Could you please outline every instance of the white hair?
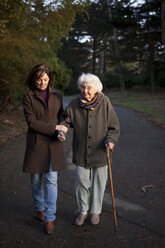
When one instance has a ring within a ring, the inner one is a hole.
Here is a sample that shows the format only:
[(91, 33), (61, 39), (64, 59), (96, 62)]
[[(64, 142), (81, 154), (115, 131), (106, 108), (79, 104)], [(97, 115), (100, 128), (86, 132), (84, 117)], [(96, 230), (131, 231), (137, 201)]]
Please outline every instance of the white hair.
[(100, 80), (96, 75), (88, 73), (87, 74), (83, 73), (79, 76), (77, 83), (79, 88), (81, 88), (79, 87), (85, 83), (89, 83), (94, 85), (92, 86), (98, 91), (96, 92), (101, 92), (103, 88), (103, 86)]

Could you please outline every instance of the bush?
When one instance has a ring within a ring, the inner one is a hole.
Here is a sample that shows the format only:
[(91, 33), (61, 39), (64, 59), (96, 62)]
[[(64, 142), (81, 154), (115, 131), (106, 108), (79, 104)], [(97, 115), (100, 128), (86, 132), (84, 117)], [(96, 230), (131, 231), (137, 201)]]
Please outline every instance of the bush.
[(110, 71), (108, 71), (102, 76), (100, 78), (102, 82), (104, 88), (106, 89), (114, 87), (120, 87), (119, 78), (119, 77), (118, 73), (114, 70)]
[(64, 92), (64, 91), (68, 86), (70, 81), (71, 75), (71, 70), (67, 69), (63, 61), (61, 61), (56, 57), (53, 58), (52, 66), (51, 64), (50, 68), (53, 74), (54, 78), (54, 87), (62, 92)]

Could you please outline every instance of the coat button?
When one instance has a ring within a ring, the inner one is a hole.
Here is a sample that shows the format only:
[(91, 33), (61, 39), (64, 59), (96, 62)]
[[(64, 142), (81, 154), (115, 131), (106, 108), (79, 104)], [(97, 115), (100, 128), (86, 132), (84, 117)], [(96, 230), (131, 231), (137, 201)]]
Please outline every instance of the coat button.
[(88, 136), (88, 139), (92, 138), (90, 137), (92, 136)]

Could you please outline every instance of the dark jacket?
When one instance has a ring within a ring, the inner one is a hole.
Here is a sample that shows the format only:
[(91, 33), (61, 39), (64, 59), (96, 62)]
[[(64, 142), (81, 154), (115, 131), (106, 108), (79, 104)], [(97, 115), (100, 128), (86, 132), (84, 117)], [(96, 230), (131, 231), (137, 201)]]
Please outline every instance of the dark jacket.
[[(79, 98), (73, 99), (67, 108), (64, 114), (64, 118), (69, 115), (71, 119), (71, 124), (69, 125), (73, 127), (73, 163), (82, 167), (89, 168), (101, 167), (107, 165), (107, 161), (106, 154), (105, 144), (109, 142), (116, 144), (120, 133), (120, 128), (118, 119), (108, 97), (105, 95), (100, 105), (95, 108), (95, 110), (85, 110), (79, 106)], [(61, 122), (66, 125), (68, 125), (66, 121)]]
[(58, 171), (64, 168), (64, 163), (63, 146), (61, 142), (57, 138), (55, 128), (56, 130), (56, 126), (60, 121), (60, 117), (63, 111), (62, 101), (62, 97), (60, 93), (53, 88), (49, 87), (49, 91), (48, 108), (45, 103), (39, 94), (37, 90), (27, 92), (24, 96), (23, 103), (24, 112), (26, 121), (28, 125), (26, 148), (23, 167), (23, 172), (34, 173), (45, 173), (49, 171), (50, 161), (50, 153), (52, 156), (52, 163), (54, 171)]

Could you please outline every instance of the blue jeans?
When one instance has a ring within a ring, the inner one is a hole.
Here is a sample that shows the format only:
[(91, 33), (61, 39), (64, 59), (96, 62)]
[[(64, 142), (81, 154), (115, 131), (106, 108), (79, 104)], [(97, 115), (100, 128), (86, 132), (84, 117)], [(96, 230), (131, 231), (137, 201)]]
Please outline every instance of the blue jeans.
[[(56, 208), (56, 204), (58, 193), (58, 173), (57, 171), (53, 171), (52, 166), (52, 160), (50, 157), (50, 169), (48, 173), (32, 174), (31, 175), (31, 183), (32, 195), (36, 211), (46, 210), (45, 211), (44, 215), (45, 217), (45, 222), (49, 221), (53, 221), (55, 220)], [(45, 183), (45, 190), (44, 192), (42, 181), (43, 176), (44, 177)]]

